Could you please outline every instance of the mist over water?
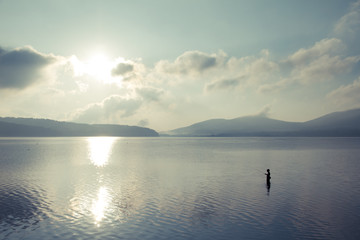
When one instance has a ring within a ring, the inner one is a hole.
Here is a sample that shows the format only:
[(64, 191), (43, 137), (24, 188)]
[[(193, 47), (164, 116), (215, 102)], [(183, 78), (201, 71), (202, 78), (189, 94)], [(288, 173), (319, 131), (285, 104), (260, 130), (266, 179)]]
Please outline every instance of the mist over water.
[[(0, 138), (0, 239), (233, 239), (360, 239), (360, 209), (360, 138), (110, 138), (95, 137), (91, 138)], [(271, 171), (271, 187), (267, 189), (265, 172), (268, 167)]]

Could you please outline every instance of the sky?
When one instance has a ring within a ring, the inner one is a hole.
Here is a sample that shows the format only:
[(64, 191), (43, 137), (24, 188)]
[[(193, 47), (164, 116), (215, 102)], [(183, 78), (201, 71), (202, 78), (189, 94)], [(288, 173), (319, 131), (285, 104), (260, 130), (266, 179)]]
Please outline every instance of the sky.
[(153, 0), (112, 1), (78, 0), (0, 0), (0, 116), (41, 118), (86, 123), (106, 123), (142, 126), (164, 131), (187, 126), (197, 122), (215, 118), (232, 118), (258, 115), (280, 120), (302, 122), (336, 111), (360, 108), (360, 0), (305, 0), (301, 1), (283, 0), (270, 1), (266, 0)]

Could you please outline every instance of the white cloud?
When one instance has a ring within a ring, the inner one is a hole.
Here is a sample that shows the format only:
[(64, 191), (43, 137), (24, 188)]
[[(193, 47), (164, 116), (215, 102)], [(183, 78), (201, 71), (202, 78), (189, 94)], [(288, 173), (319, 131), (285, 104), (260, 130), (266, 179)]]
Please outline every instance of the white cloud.
[(306, 65), (307, 65), (313, 61), (315, 61), (320, 57), (327, 55), (334, 54), (342, 52), (345, 48), (345, 46), (340, 39), (332, 38), (330, 39), (324, 39), (320, 41), (315, 43), (314, 46), (311, 47), (307, 49), (303, 48), (300, 49), (290, 56), (288, 58), (285, 62), (289, 62), (290, 63), (296, 67), (300, 67)]
[(267, 81), (270, 78), (277, 74), (279, 70), (279, 66), (276, 62), (269, 60), (267, 56), (263, 56), (257, 57), (251, 56), (249, 57), (245, 57), (237, 59), (238, 58), (231, 58), (227, 64), (229, 70), (241, 76), (246, 76), (249, 83), (255, 83)]
[(340, 86), (340, 87), (334, 90), (327, 95), (327, 99), (331, 101), (333, 103), (338, 106), (347, 107), (360, 107), (360, 77), (359, 79), (354, 81), (352, 84)]
[(258, 87), (258, 92), (267, 93), (278, 91), (286, 88), (295, 84), (306, 85), (333, 80), (337, 77), (351, 72), (356, 63), (360, 61), (360, 56), (352, 56), (344, 57), (344, 52), (346, 47), (340, 39), (333, 38), (329, 39), (324, 39), (316, 43), (312, 46), (308, 48), (303, 48), (298, 50), (283, 61), (279, 63), (282, 69), (280, 80), (264, 84)]
[(158, 102), (163, 94), (163, 90), (152, 87), (140, 87), (142, 88), (127, 89), (128, 95), (124, 96), (118, 95), (112, 95), (102, 100), (101, 102), (89, 104), (82, 108), (76, 110), (70, 115), (71, 120), (79, 122), (83, 122), (94, 123), (98, 122), (109, 123), (117, 123), (122, 122), (126, 119), (132, 117), (138, 113), (139, 109), (148, 104), (154, 102)]
[(90, 104), (84, 108), (76, 110), (71, 117), (73, 121), (82, 122), (92, 123), (107, 122), (115, 122), (119, 121), (123, 118), (126, 118), (134, 115), (141, 105), (141, 100), (134, 98), (128, 98), (117, 95), (113, 95), (104, 99), (102, 102), (98, 103)]
[(352, 4), (347, 14), (340, 18), (338, 22), (335, 25), (333, 30), (335, 34), (344, 37), (348, 37), (352, 38), (359, 33), (360, 27), (360, 1), (359, 1), (352, 3)]
[(273, 93), (278, 92), (284, 89), (288, 86), (292, 84), (293, 82), (290, 80), (292, 79), (282, 79), (278, 81), (273, 83), (266, 83), (261, 85), (257, 88), (257, 92), (265, 94), (268, 93)]
[(350, 57), (342, 58), (339, 56), (335, 56), (323, 55), (303, 66), (297, 66), (292, 72), (292, 78), (297, 81), (301, 83), (306, 84), (317, 82), (326, 81), (334, 79), (338, 75), (350, 72), (355, 64), (360, 60), (360, 57)]
[(205, 89), (208, 92), (220, 90), (231, 90), (245, 88), (243, 87), (256, 85), (262, 82), (266, 82), (273, 78), (278, 76), (279, 70), (279, 66), (276, 62), (269, 60), (269, 50), (262, 50), (260, 56), (250, 56), (239, 58), (232, 57), (220, 68), (214, 72), (213, 76), (214, 80), (206, 84)]
[(264, 117), (269, 117), (269, 116), (271, 112), (271, 107), (273, 107), (269, 104), (265, 105), (256, 115), (255, 113), (255, 116)]

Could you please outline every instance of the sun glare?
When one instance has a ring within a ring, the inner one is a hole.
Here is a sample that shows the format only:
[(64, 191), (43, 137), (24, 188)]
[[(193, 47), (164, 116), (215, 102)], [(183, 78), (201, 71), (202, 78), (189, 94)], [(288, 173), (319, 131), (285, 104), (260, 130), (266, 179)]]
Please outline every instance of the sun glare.
[(107, 207), (109, 204), (110, 195), (107, 189), (108, 188), (102, 187), (101, 186), (98, 192), (97, 197), (93, 202), (91, 209), (91, 211), (95, 219), (95, 223), (98, 227), (100, 224), (100, 223), (105, 216), (105, 212)]
[(80, 76), (87, 75), (100, 81), (104, 83), (113, 83), (117, 81), (111, 74), (112, 70), (116, 65), (116, 61), (114, 61), (110, 60), (108, 56), (107, 56), (103, 53), (96, 53), (86, 60), (83, 61), (78, 59), (75, 55), (70, 60), (73, 66), (75, 76)]
[(87, 65), (87, 71), (89, 74), (99, 78), (107, 78), (111, 77), (111, 71), (112, 67), (111, 63), (107, 58), (105, 55), (99, 54), (90, 58)]
[(102, 167), (106, 165), (108, 163), (112, 150), (112, 148), (116, 140), (116, 138), (112, 137), (91, 137), (87, 139), (88, 143), (89, 153), (89, 157), (92, 164), (98, 167)]

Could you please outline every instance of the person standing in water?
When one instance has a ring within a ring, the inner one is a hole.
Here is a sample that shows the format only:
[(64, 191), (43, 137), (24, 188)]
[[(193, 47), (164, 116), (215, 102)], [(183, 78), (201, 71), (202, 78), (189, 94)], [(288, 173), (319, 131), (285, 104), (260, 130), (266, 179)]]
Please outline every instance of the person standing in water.
[(270, 173), (270, 169), (267, 169), (267, 173), (265, 173), (266, 177), (266, 182), (269, 187), (270, 184), (270, 180), (271, 178)]

